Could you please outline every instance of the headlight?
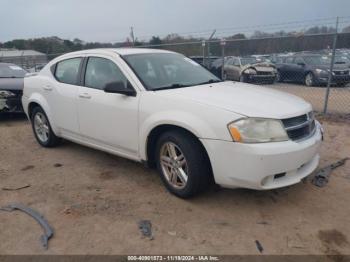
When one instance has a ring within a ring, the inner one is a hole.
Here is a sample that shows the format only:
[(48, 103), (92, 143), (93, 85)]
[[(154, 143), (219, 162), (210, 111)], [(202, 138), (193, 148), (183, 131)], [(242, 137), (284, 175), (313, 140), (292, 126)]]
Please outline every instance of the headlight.
[(242, 73), (249, 74), (257, 74), (257, 71), (253, 69), (248, 69), (246, 70)]
[(325, 70), (319, 69), (317, 69), (315, 70), (317, 74), (327, 74), (329, 73)]
[(16, 96), (15, 94), (9, 91), (4, 91), (0, 90), (0, 98), (7, 98)]
[(232, 137), (235, 142), (248, 143), (257, 143), (276, 142), (285, 141), (289, 140), (288, 136), (280, 120), (271, 119), (255, 118), (246, 118), (231, 123), (227, 126)]

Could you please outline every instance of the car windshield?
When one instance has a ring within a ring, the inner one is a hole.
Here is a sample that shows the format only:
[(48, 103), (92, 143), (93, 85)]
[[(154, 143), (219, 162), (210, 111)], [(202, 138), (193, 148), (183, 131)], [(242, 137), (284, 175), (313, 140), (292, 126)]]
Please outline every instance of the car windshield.
[(0, 64), (0, 78), (23, 78), (27, 72), (18, 66), (13, 64)]
[(145, 54), (135, 54), (122, 56), (138, 77), (145, 86), (147, 90), (157, 90), (179, 88), (218, 82), (222, 81), (207, 70), (192, 60), (182, 55), (173, 53), (149, 53)]
[(241, 64), (244, 65), (253, 64), (258, 63), (257, 59), (253, 57), (248, 57), (250, 58), (241, 58)]
[(330, 58), (326, 56), (308, 56), (304, 57), (305, 62), (310, 65), (329, 65), (330, 63)]
[(24, 70), (20, 67), (16, 65), (12, 64), (0, 64), (0, 78), (24, 78), (26, 71)]

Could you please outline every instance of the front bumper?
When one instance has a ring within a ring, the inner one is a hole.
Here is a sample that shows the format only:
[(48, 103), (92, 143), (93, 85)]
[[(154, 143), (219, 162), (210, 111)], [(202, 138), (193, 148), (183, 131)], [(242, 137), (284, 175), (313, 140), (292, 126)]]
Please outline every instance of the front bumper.
[(265, 190), (283, 187), (298, 183), (304, 178), (309, 175), (317, 168), (319, 161), (318, 150), (322, 139), (321, 128), (317, 127), (315, 134), (306, 140), (299, 142), (290, 141), (270, 143), (252, 144), (244, 144), (218, 140), (201, 139), (201, 140), (207, 151), (210, 159), (213, 171), (215, 182), (223, 187), (232, 188), (240, 187), (261, 190)]
[[(341, 84), (346, 84), (350, 83), (350, 75), (342, 75), (344, 76), (337, 75), (333, 75), (332, 78), (332, 83), (330, 84), (336, 84), (334, 85)], [(330, 77), (321, 75), (316, 77), (316, 83), (319, 84), (324, 84), (324, 85), (328, 83), (328, 80), (329, 78)]]
[(7, 97), (6, 97), (0, 95), (0, 113), (22, 113), (23, 111), (23, 109), (21, 99), (22, 95), (22, 91), (10, 91), (15, 94), (15, 96)]
[(256, 75), (251, 74), (247, 74), (245, 75), (249, 83), (250, 82), (259, 83), (270, 82), (274, 82), (276, 78), (276, 75), (270, 74), (262, 75), (254, 74)]

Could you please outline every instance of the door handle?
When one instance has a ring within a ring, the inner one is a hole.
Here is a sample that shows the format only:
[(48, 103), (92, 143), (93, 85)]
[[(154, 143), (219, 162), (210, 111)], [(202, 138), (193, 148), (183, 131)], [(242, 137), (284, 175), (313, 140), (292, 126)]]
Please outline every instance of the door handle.
[(46, 85), (42, 88), (47, 91), (52, 91), (53, 90), (52, 86), (48, 85)]
[(83, 94), (79, 94), (80, 99), (81, 98), (88, 99), (92, 98), (90, 97), (92, 96), (87, 93), (81, 93)]

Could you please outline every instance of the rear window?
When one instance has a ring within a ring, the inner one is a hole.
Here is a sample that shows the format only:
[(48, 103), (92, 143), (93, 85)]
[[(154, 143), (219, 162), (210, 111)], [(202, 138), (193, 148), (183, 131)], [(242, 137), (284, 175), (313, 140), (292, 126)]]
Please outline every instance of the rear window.
[(68, 84), (75, 85), (78, 83), (79, 68), (82, 60), (82, 58), (71, 58), (73, 59), (69, 59), (61, 61), (62, 62), (57, 63), (56, 67), (55, 76), (58, 81), (64, 83)]

